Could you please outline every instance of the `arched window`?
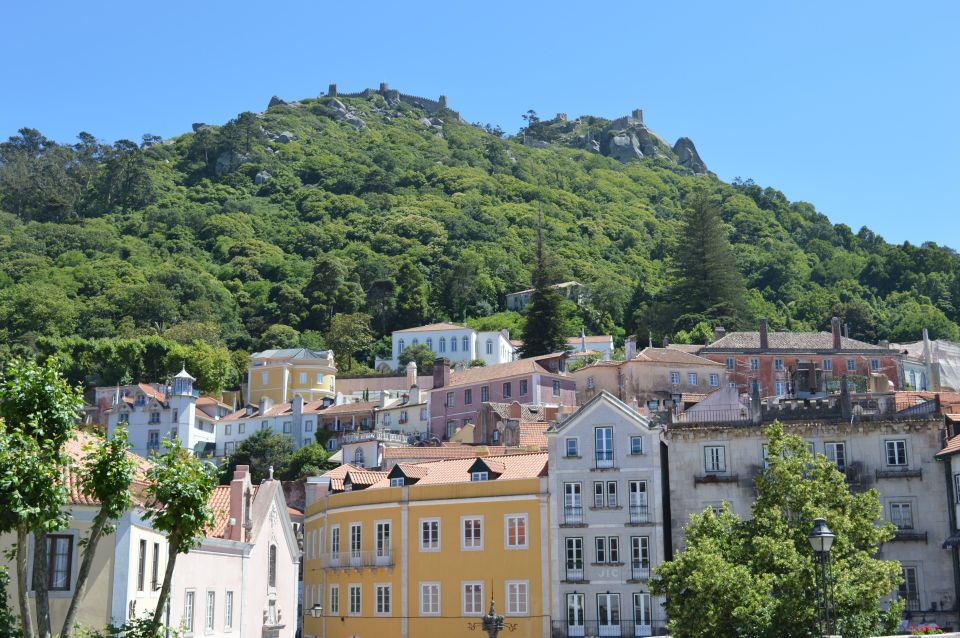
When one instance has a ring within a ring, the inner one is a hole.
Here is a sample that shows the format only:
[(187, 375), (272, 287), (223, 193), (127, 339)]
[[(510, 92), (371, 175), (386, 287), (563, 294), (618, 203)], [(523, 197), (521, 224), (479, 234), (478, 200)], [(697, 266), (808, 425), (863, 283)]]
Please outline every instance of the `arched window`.
[(469, 352), (470, 348), (469, 347), (469, 341), (468, 336), (463, 336), (462, 339), (462, 349), (464, 353)]
[(416, 346), (419, 343), (417, 338), (413, 338), (412, 342), (412, 346)]
[(277, 581), (277, 546), (271, 544), (269, 548), (268, 565), (268, 581), (269, 587), (275, 588)]
[(442, 336), (439, 340), (439, 352), (441, 353), (445, 353), (446, 351), (446, 338)]
[(493, 344), (492, 339), (487, 339), (486, 344), (486, 354), (488, 355), (492, 355), (493, 353)]
[(364, 454), (362, 448), (356, 448), (354, 456), (354, 464), (359, 467), (363, 467), (364, 463)]
[(397, 353), (398, 355), (403, 352), (405, 344), (403, 339), (399, 339), (397, 343), (398, 343)]
[(428, 350), (433, 351), (433, 343), (432, 338), (427, 338), (426, 341), (426, 345)]
[(456, 337), (452, 337), (450, 343), (451, 352), (457, 352), (457, 346), (458, 342)]

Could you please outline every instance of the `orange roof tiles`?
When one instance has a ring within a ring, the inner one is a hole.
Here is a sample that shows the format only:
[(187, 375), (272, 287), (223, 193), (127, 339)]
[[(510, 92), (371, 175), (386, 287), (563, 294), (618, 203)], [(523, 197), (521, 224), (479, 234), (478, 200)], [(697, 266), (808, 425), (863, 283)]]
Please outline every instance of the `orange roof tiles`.
[[(223, 538), (230, 519), (230, 485), (220, 485), (215, 488), (208, 501), (213, 511), (214, 519), (214, 524), (204, 530), (208, 537)], [(257, 485), (251, 485), (252, 495), (255, 498), (258, 487)]]
[(470, 368), (460, 371), (451, 371), (451, 381), (449, 386), (454, 386), (477, 383), (499, 379), (534, 373), (557, 374), (544, 367), (541, 361), (561, 357), (566, 353), (555, 353), (504, 363)]
[(355, 412), (369, 412), (380, 406), (378, 402), (355, 402), (332, 406), (320, 411), (321, 415), (350, 413)]
[[(84, 505), (97, 506), (99, 502), (83, 493), (82, 486), (84, 471), (84, 460), (90, 452), (89, 447), (100, 445), (102, 440), (98, 437), (84, 432), (79, 432), (76, 438), (67, 442), (64, 448), (65, 453), (70, 458), (68, 465), (63, 470), (63, 478), (68, 487), (68, 503), (72, 505)], [(135, 504), (144, 506), (144, 494), (146, 486), (147, 473), (152, 465), (150, 461), (129, 451), (126, 456), (135, 463), (134, 481), (131, 486)]]
[(393, 331), (396, 333), (403, 333), (422, 332), (446, 330), (459, 329), (470, 329), (466, 326), (443, 322), (416, 327)]
[[(535, 478), (546, 475), (547, 465), (547, 452), (484, 457), (481, 459), (494, 471), (500, 471), (500, 476), (493, 480), (502, 480)], [(418, 480), (417, 485), (458, 483), (470, 481), (469, 468), (476, 462), (475, 458), (444, 460), (418, 464), (417, 467), (426, 470), (426, 474)], [(385, 472), (383, 479), (367, 489), (376, 489), (390, 487)]]
[(947, 445), (939, 452), (935, 456), (938, 458), (944, 458), (960, 452), (960, 435), (957, 435), (948, 440)]
[(355, 468), (348, 471), (344, 478), (345, 482), (348, 475), (352, 485), (369, 486), (373, 485), (382, 479), (386, 478), (388, 473), (386, 472), (368, 470), (361, 468)]
[(522, 447), (536, 447), (546, 450), (548, 443), (545, 433), (549, 427), (549, 423), (543, 422), (534, 422), (532, 423), (521, 423), (519, 426), (519, 445)]
[(671, 363), (704, 366), (713, 366), (722, 367), (723, 364), (678, 349), (670, 348), (658, 348), (646, 347), (630, 361), (656, 363)]
[(503, 446), (497, 446), (447, 445), (439, 447), (387, 447), (383, 449), (383, 459), (421, 459), (426, 460), (475, 458), (480, 454), (504, 454), (507, 449)]
[(362, 468), (349, 464), (343, 464), (332, 469), (321, 475), (330, 479), (330, 487), (331, 491), (343, 491), (343, 480), (348, 472), (352, 471), (361, 470)]

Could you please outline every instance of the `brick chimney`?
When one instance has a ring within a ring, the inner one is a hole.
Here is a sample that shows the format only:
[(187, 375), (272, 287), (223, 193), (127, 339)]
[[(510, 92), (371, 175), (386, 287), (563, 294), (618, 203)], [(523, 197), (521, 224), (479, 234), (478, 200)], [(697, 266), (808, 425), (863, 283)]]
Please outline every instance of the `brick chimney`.
[(237, 465), (229, 487), (230, 491), (229, 514), (228, 524), (224, 532), (224, 538), (228, 540), (244, 541), (244, 526), (249, 516), (249, 505), (247, 495), (251, 489), (249, 466), (245, 465)]
[(718, 341), (724, 337), (726, 333), (725, 328), (721, 326), (714, 327), (714, 341)]
[(768, 327), (768, 322), (766, 318), (762, 316), (759, 323), (759, 328), (760, 350), (769, 350)]
[(839, 317), (833, 317), (831, 320), (831, 328), (833, 344), (833, 350), (838, 351), (842, 349), (841, 342), (841, 325)]
[(446, 387), (450, 382), (450, 360), (444, 357), (440, 357), (434, 361), (433, 372), (433, 387), (436, 388)]

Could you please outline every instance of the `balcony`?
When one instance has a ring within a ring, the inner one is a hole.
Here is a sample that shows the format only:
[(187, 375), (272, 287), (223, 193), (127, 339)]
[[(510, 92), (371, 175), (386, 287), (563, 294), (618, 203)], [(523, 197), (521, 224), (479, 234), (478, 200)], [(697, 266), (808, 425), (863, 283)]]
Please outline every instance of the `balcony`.
[(365, 568), (392, 567), (395, 563), (392, 547), (385, 550), (353, 552), (349, 551), (324, 554), (321, 558), (321, 565), (325, 568), (341, 568), (345, 569), (352, 568), (356, 569)]
[(639, 622), (632, 620), (602, 623), (595, 620), (581, 621), (571, 624), (568, 620), (562, 621), (553, 621), (550, 634), (551, 638), (573, 638), (612, 637), (638, 637), (666, 635), (666, 620), (643, 620)]
[(734, 474), (714, 473), (703, 475), (698, 475), (694, 476), (694, 480), (695, 486), (701, 484), (712, 484), (733, 483), (737, 483), (739, 479), (738, 475)]
[(917, 612), (921, 611), (920, 599), (918, 594), (909, 594), (905, 596), (900, 594), (899, 599), (904, 601), (904, 610), (910, 612)]
[(904, 467), (905, 468), (889, 468), (882, 470), (876, 469), (876, 479), (903, 479), (920, 478), (922, 481), (922, 468), (912, 469)]
[(927, 541), (928, 535), (926, 531), (918, 531), (911, 529), (898, 529), (890, 542), (921, 542), (926, 543)]
[(584, 567), (583, 562), (577, 562), (567, 561), (564, 582), (586, 582), (584, 578)]
[(634, 583), (649, 579), (651, 570), (649, 561), (631, 561), (631, 572), (630, 579), (626, 582)]
[(580, 527), (585, 526), (583, 518), (583, 508), (580, 506), (565, 506), (564, 511), (563, 520), (560, 526), (569, 527)]
[(597, 451), (595, 458), (595, 470), (607, 470), (614, 469), (613, 451)]
[(645, 505), (629, 505), (629, 525), (640, 525), (650, 523), (649, 507)]

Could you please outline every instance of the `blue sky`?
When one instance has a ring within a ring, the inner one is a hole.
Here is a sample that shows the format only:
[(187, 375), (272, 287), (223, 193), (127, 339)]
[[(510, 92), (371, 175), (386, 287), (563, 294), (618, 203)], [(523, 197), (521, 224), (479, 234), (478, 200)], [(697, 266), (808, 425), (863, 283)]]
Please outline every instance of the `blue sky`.
[(789, 198), (810, 201), (837, 223), (870, 227), (892, 242), (931, 240), (960, 249), (960, 83), (959, 2), (897, 3), (880, 1), (722, 2), (696, 0), (685, 2), (448, 2), (200, 1), (127, 2), (19, 2), (4, 7), (5, 28), (0, 44), (6, 86), (0, 105), (0, 137), (29, 125), (60, 141), (70, 141), (83, 129), (106, 141), (152, 133), (168, 137), (188, 130), (193, 122), (221, 123), (243, 110), (262, 110), (273, 93), (288, 99), (315, 96), (333, 81), (344, 91), (375, 87), (383, 80), (406, 93), (428, 96), (444, 93), (467, 120), (498, 124), (513, 133), (522, 125), (521, 114), (533, 107), (543, 118), (561, 112), (614, 117), (642, 107), (647, 125), (672, 142), (681, 135), (692, 137), (707, 165), (725, 181), (739, 176), (783, 190)]

